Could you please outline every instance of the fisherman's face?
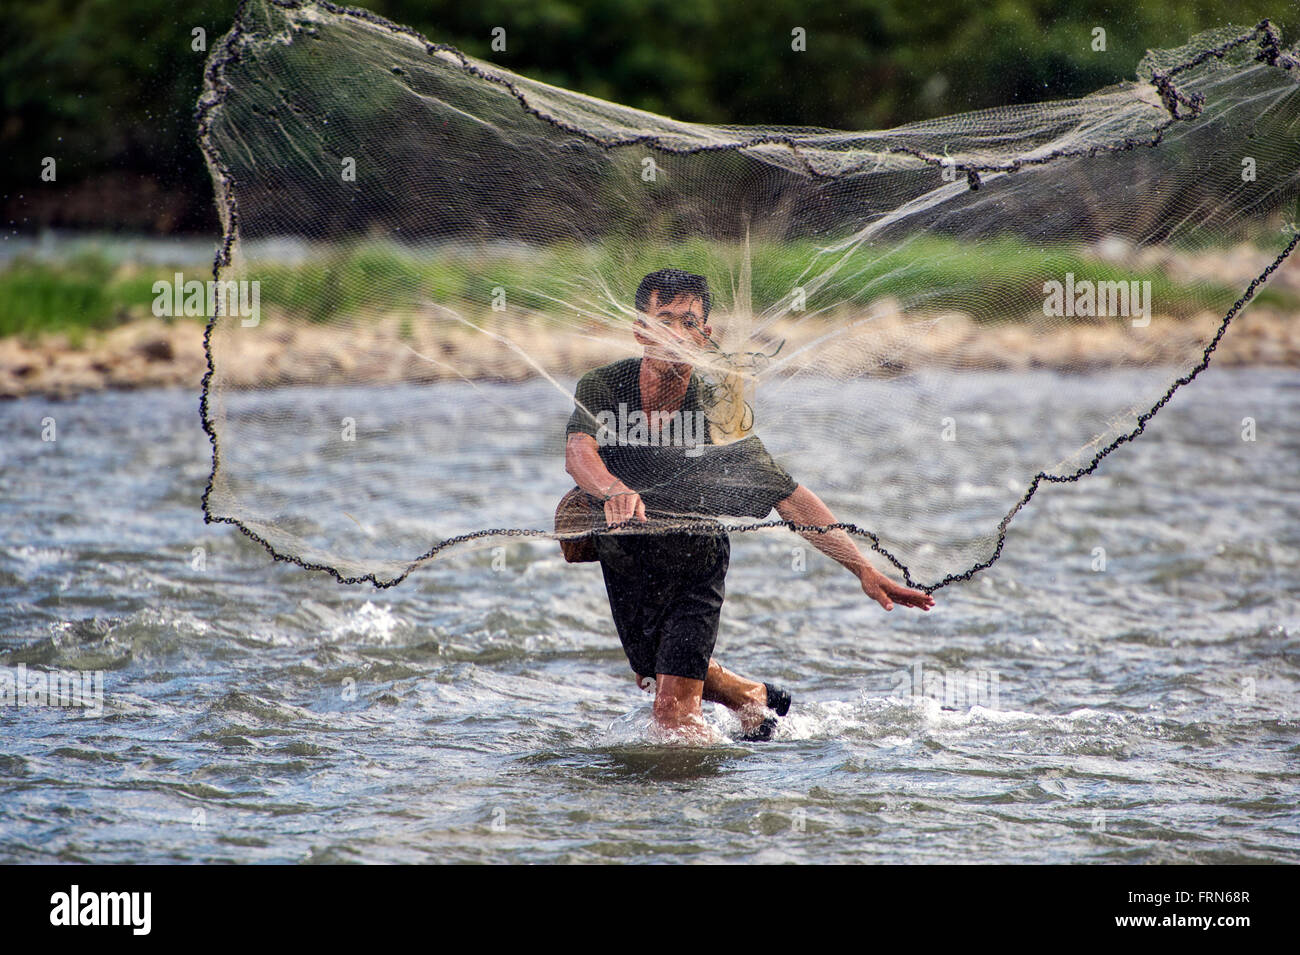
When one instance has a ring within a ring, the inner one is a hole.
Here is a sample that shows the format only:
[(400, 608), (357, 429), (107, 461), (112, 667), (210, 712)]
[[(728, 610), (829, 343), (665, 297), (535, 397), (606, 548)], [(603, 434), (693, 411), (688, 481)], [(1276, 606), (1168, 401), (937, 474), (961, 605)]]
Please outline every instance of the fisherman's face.
[(668, 302), (659, 302), (658, 291), (651, 291), (647, 310), (638, 316), (634, 333), (637, 341), (645, 347), (645, 356), (679, 365), (690, 366), (692, 354), (708, 345), (711, 328), (705, 322), (703, 315), (703, 301), (699, 296), (682, 295)]

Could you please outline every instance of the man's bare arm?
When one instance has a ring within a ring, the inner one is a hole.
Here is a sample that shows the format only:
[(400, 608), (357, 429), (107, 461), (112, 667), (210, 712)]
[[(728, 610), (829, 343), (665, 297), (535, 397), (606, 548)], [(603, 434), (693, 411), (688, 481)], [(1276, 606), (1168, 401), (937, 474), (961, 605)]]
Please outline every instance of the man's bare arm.
[(566, 442), (566, 470), (582, 490), (605, 501), (604, 509), (607, 523), (611, 525), (634, 518), (642, 521), (646, 520), (645, 508), (640, 496), (610, 472), (600, 457), (596, 441), (591, 435), (581, 432), (574, 432), (569, 435)]
[[(842, 529), (836, 528), (825, 531), (812, 529), (797, 532), (821, 551), (851, 571), (860, 581), (864, 592), (878, 602), (887, 610), (892, 610), (895, 601), (902, 605), (927, 610), (934, 606), (934, 599), (929, 594), (900, 585), (875, 569), (858, 548), (847, 532)], [(776, 510), (782, 519), (797, 525), (813, 525), (823, 527), (836, 523), (833, 512), (810, 490), (800, 484), (788, 497), (776, 504)]]

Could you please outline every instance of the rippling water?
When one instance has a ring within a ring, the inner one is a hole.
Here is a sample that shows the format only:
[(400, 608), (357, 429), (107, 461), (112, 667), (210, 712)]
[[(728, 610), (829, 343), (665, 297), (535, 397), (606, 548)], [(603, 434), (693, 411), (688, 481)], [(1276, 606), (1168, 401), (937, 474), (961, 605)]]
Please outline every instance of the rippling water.
[[(880, 612), (841, 568), (812, 553), (802, 574), (789, 569), (793, 536), (736, 535), (717, 658), (742, 673), (788, 685), (797, 701), (776, 742), (676, 749), (647, 742), (648, 698), (635, 689), (613, 629), (597, 566), (566, 566), (553, 542), (517, 541), (494, 573), (490, 551), (452, 556), (389, 591), (347, 587), (272, 560), (230, 526), (204, 526), (198, 506), (209, 459), (192, 392), (147, 391), (0, 403), (0, 667), (104, 671), (102, 716), (57, 707), (0, 708), (0, 861), (183, 862), (601, 861), (1162, 862), (1296, 861), (1300, 843), (1300, 642), (1300, 378), (1293, 371), (1211, 369), (1083, 484), (1046, 487), (1012, 526), (1004, 559), (970, 583), (941, 589), (933, 613)], [(1040, 372), (1017, 383), (1028, 402), (1048, 395), (1055, 382)], [(545, 487), (524, 489), (549, 503), (567, 485), (560, 467)], [(719, 730), (735, 735), (728, 715), (705, 704)], [(42, 418), (57, 421), (58, 441), (41, 442)], [(1241, 440), (1242, 418), (1256, 420), (1257, 441)], [(1106, 548), (1105, 571), (1093, 570), (1096, 546)], [(431, 475), (454, 494), (454, 475)]]

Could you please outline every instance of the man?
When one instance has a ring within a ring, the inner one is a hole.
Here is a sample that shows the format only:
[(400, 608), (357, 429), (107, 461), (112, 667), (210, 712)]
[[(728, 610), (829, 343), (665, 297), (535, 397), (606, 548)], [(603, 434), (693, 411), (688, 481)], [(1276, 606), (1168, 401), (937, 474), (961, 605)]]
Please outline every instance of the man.
[[(689, 527), (643, 533), (600, 534), (595, 540), (615, 624), (639, 686), (647, 690), (653, 673), (655, 723), (663, 730), (690, 741), (708, 741), (701, 700), (720, 702), (738, 713), (749, 739), (769, 739), (776, 721), (767, 711), (785, 715), (791, 699), (784, 690), (731, 673), (712, 659), (731, 550), (724, 526), (702, 514), (766, 517), (773, 507), (786, 522), (823, 527), (837, 521), (817, 495), (796, 482), (772, 459), (754, 434), (703, 456), (711, 440), (707, 425), (697, 426), (704, 414), (703, 383), (693, 373), (692, 357), (711, 345), (711, 298), (706, 279), (674, 268), (645, 275), (637, 291), (634, 335), (644, 354), (594, 369), (580, 380), (566, 434), (566, 470), (584, 491), (603, 501), (607, 525), (689, 519)], [(865, 593), (890, 611), (895, 604), (927, 610), (935, 604), (931, 595), (894, 583), (868, 562), (845, 531), (800, 531), (801, 535), (857, 576)]]

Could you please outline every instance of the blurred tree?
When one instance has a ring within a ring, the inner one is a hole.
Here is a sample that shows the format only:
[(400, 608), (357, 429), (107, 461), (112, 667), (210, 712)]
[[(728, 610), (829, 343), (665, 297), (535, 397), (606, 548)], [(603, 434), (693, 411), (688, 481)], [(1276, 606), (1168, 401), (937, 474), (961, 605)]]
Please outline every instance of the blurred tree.
[[(1174, 47), (1199, 30), (1231, 23), (1248, 27), (1271, 14), (1293, 32), (1300, 25), (1293, 5), (1271, 0), (1144, 0), (1140, 5), (1092, 0), (998, 0), (982, 5), (959, 0), (691, 0), (371, 0), (370, 9), (436, 39), (541, 80), (691, 121), (875, 128), (992, 105), (1074, 96), (1129, 78), (1146, 48)], [(6, 160), (0, 190), (11, 229), (30, 230), (49, 225), (158, 231), (216, 229), (208, 177), (194, 140), (193, 115), (206, 55), (234, 19), (236, 0), (199, 0), (181, 5), (169, 0), (1, 0), (0, 5), (0, 84), (5, 102), (0, 141)], [(41, 160), (50, 155), (58, 161), (57, 184), (40, 182)], [(491, 50), (493, 27), (506, 29), (506, 50)], [(1105, 29), (1106, 49), (1093, 50), (1093, 30)], [(195, 28), (206, 32), (206, 51), (193, 50)], [(804, 30), (806, 50), (791, 48), (795, 28)]]

